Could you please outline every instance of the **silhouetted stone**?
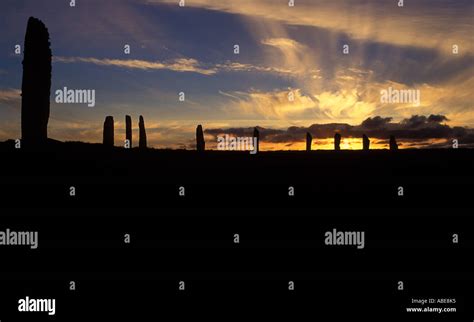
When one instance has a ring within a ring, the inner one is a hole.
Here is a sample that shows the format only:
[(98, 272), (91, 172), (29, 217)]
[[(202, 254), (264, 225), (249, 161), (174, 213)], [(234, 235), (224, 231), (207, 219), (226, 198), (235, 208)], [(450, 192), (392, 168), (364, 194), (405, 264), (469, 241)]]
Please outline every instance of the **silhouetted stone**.
[(37, 18), (29, 17), (25, 38), (23, 68), (22, 91), (21, 125), (22, 131), (22, 139), (25, 146), (37, 146), (43, 144), (47, 141), (47, 129), (50, 112), (50, 96), (51, 86), (52, 56), (49, 39), (49, 32), (45, 25)]
[(107, 116), (104, 123), (103, 136), (103, 144), (106, 146), (113, 147), (114, 145), (114, 120), (112, 116)]
[(201, 124), (200, 126), (199, 124), (196, 130), (196, 145), (197, 151), (201, 152), (205, 151), (205, 143), (203, 131)]
[(368, 135), (363, 134), (363, 150), (369, 150), (370, 148), (370, 139), (366, 136)]
[(334, 144), (335, 150), (339, 151), (340, 149), (341, 136), (338, 132), (337, 134), (336, 132), (334, 140)]
[(396, 141), (395, 136), (391, 135), (393, 136), (390, 136), (390, 143), (389, 141), (390, 150), (398, 150), (398, 145)]
[(311, 134), (312, 133), (307, 132), (306, 137), (306, 151), (311, 151), (312, 146), (312, 142), (313, 138)]
[(258, 129), (256, 126), (254, 129), (253, 137), (256, 138), (255, 143), (256, 143), (256, 147), (254, 147), (254, 149), (258, 154), (259, 150), (260, 138), (260, 134)]
[(126, 115), (125, 119), (126, 127), (126, 140), (128, 140), (131, 149), (132, 147), (132, 121), (131, 116), (127, 115)]
[(148, 148), (147, 147), (147, 138), (146, 133), (145, 124), (143, 116), (140, 116), (139, 119), (139, 148), (144, 149)]

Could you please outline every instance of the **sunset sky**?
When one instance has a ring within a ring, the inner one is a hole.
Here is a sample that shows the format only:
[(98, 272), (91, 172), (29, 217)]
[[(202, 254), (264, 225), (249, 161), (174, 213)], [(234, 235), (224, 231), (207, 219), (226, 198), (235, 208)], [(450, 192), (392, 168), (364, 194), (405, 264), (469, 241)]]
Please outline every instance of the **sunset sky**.
[[(203, 124), (210, 147), (215, 143), (217, 134), (249, 135), (254, 126), (264, 127), (262, 149), (304, 149), (304, 133), (311, 131), (322, 148), (330, 148), (333, 131), (340, 131), (346, 138), (354, 135), (357, 139), (343, 141), (342, 148), (361, 148), (359, 134), (369, 132), (376, 147), (385, 147), (388, 132), (393, 131), (405, 147), (443, 146), (454, 137), (467, 146), (474, 145), (474, 125), (474, 0), (405, 0), (404, 7), (398, 7), (398, 0), (295, 0), (295, 7), (288, 7), (288, 0), (185, 0), (185, 7), (178, 6), (178, 0), (76, 0), (76, 7), (69, 7), (69, 0), (1, 0), (0, 8), (0, 141), (21, 137), (20, 128), (22, 55), (15, 55), (15, 44), (23, 45), (27, 21), (30, 16), (41, 19), (49, 29), (53, 56), (53, 72), (49, 136), (59, 140), (101, 142), (103, 121), (108, 114), (114, 116), (116, 124), (116, 143), (124, 136), (124, 120), (126, 113), (132, 116), (137, 138), (138, 116), (144, 115), (150, 144), (156, 147), (192, 148), (196, 125)], [(97, 106), (89, 107), (85, 104), (56, 104), (53, 92), (64, 87), (75, 89), (95, 89)], [(389, 88), (420, 90), (420, 104), (381, 103), (381, 91)], [(125, 44), (131, 45), (131, 55), (124, 54)], [(185, 93), (185, 102), (178, 101), (180, 91)], [(349, 45), (349, 54), (342, 53), (344, 44)], [(236, 43), (240, 48), (240, 54), (233, 54)], [(459, 53), (453, 54), (453, 45), (457, 45)], [(290, 91), (295, 100), (288, 100)]]

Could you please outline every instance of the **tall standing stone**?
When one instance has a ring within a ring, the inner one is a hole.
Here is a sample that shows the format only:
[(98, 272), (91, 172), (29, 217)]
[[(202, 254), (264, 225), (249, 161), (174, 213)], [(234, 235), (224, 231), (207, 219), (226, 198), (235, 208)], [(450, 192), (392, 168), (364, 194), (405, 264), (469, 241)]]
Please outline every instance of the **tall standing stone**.
[(363, 150), (369, 150), (370, 148), (370, 139), (366, 136), (368, 135), (363, 134)]
[(334, 146), (336, 151), (339, 151), (340, 149), (341, 137), (342, 136), (338, 133), (335, 134), (334, 142)]
[(130, 149), (131, 147), (132, 149), (132, 121), (131, 116), (127, 115), (126, 115), (125, 119), (126, 127), (126, 140), (128, 141)]
[(103, 136), (103, 143), (105, 146), (112, 147), (114, 146), (114, 120), (112, 116), (107, 116), (104, 123)]
[(306, 135), (306, 151), (311, 151), (312, 147), (312, 142), (313, 138), (311, 134), (312, 133), (307, 132)]
[(396, 141), (395, 136), (391, 135), (390, 138), (389, 144), (390, 148), (390, 150), (398, 150), (398, 145)]
[(147, 147), (147, 138), (146, 133), (145, 124), (143, 116), (140, 115), (139, 120), (139, 148), (144, 149), (148, 148)]
[(201, 124), (200, 126), (199, 124), (196, 130), (196, 145), (197, 151), (201, 152), (205, 151), (205, 143), (203, 131)]
[(47, 129), (50, 112), (50, 98), (51, 84), (52, 62), (52, 53), (50, 48), (49, 33), (44, 23), (35, 18), (29, 17), (25, 38), (24, 50), (22, 89), (21, 123), (22, 133), (22, 139), (26, 146), (37, 146), (46, 142), (48, 136)]
[(260, 135), (259, 131), (257, 127), (255, 127), (254, 130), (253, 136), (255, 139), (255, 141), (254, 141), (256, 145), (254, 148), (254, 149), (258, 154), (259, 150), (260, 140)]

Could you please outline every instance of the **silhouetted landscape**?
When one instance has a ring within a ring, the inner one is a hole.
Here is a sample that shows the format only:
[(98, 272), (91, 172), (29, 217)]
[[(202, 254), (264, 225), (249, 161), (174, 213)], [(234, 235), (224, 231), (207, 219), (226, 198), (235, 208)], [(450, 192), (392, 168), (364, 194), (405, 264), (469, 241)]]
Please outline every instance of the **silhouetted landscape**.
[(0, 322), (25, 321), (232, 321), (472, 321), (474, 230), (472, 226), (474, 183), (474, 88), (473, 0), (382, 1), (378, 0), (226, 0), (88, 0), (0, 0), (0, 46)]
[[(259, 151), (261, 136), (259, 127), (255, 127), (253, 133), (258, 154), (252, 156), (248, 152), (207, 151), (203, 127), (198, 125), (196, 131), (196, 150), (159, 150), (148, 148), (144, 116), (139, 116), (139, 148), (133, 148), (132, 117), (125, 115), (125, 138), (131, 148), (115, 147), (114, 116), (106, 116), (103, 129), (103, 144), (92, 144), (77, 142), (64, 143), (48, 138), (47, 133), (51, 79), (51, 53), (48, 30), (42, 22), (30, 17), (26, 34), (23, 67), (21, 142), (11, 140), (0, 144), (1, 159), (7, 172), (2, 175), (4, 183), (55, 184), (62, 189), (68, 185), (95, 185), (98, 194), (113, 197), (135, 195), (132, 199), (144, 204), (152, 199), (153, 191), (135, 189), (118, 190), (116, 185), (129, 184), (187, 185), (214, 184), (224, 188), (212, 193), (218, 198), (236, 197), (238, 203), (244, 203), (248, 197), (263, 201), (274, 193), (268, 190), (277, 189), (282, 197), (287, 197), (286, 186), (298, 186), (305, 187), (300, 194), (308, 197), (306, 201), (327, 205), (361, 206), (386, 205), (397, 200), (396, 190), (400, 186), (406, 186), (405, 200), (409, 200), (409, 205), (433, 205), (440, 203), (460, 202), (460, 195), (468, 195), (472, 192), (474, 152), (469, 149), (443, 149), (399, 150), (395, 135), (390, 135), (389, 150), (370, 150), (370, 138), (363, 133), (363, 151), (341, 151), (341, 133), (334, 133), (334, 151), (312, 151), (313, 134), (306, 132), (306, 151), (271, 152)], [(107, 198), (98, 198), (89, 187), (89, 197), (96, 202)], [(409, 187), (416, 191), (417, 198), (410, 198), (411, 193)], [(195, 197), (200, 191), (193, 191), (190, 195)], [(203, 204), (213, 200), (198, 200)]]

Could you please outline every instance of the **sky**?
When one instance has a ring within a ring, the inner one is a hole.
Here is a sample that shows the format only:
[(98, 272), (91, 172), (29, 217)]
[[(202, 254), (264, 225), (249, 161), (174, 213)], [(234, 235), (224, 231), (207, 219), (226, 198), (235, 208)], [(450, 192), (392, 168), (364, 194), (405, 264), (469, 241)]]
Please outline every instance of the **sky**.
[[(53, 58), (53, 72), (49, 137), (67, 141), (101, 142), (105, 116), (114, 115), (117, 145), (124, 136), (125, 115), (132, 115), (135, 134), (138, 138), (138, 116), (144, 115), (149, 144), (158, 148), (193, 148), (196, 125), (203, 124), (209, 148), (215, 147), (218, 136), (224, 134), (250, 136), (255, 125), (261, 128), (263, 150), (288, 149), (304, 149), (305, 133), (310, 131), (315, 139), (314, 148), (330, 148), (335, 130), (343, 135), (343, 148), (356, 149), (361, 147), (361, 135), (366, 132), (372, 139), (373, 147), (386, 148), (389, 134), (396, 134), (402, 147), (448, 147), (455, 138), (464, 146), (474, 147), (474, 0), (405, 0), (402, 8), (397, 0), (296, 0), (293, 7), (288, 5), (289, 0), (185, 0), (185, 6), (179, 6), (179, 0), (77, 0), (74, 8), (68, 0), (1, 0), (0, 8), (0, 141), (20, 137), (22, 55), (15, 54), (15, 45), (23, 45), (27, 20), (31, 16), (41, 19), (49, 29)], [(72, 89), (94, 89), (97, 103), (92, 107), (82, 104), (59, 104), (55, 102), (55, 91), (65, 87)], [(382, 93), (390, 89), (419, 91), (420, 101), (397, 102), (382, 100)], [(130, 45), (130, 55), (124, 52), (124, 45)], [(184, 93), (185, 101), (179, 101), (180, 93)]]

